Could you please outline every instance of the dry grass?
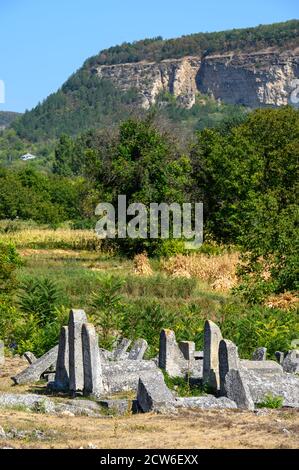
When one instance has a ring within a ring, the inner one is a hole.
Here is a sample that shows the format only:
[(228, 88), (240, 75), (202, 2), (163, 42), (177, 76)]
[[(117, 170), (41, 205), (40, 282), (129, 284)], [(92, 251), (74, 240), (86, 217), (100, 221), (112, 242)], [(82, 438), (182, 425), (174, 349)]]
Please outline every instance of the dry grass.
[(1, 234), (1, 240), (14, 243), (17, 248), (38, 248), (51, 249), (55, 248), (60, 249), (70, 249), (79, 250), (100, 249), (101, 245), (101, 241), (92, 230), (83, 230), (59, 229), (55, 230), (49, 229), (44, 229), (28, 228), (17, 232)]
[(295, 309), (293, 310), (298, 309), (299, 305), (299, 297), (294, 294), (290, 292), (286, 292), (278, 295), (269, 297), (266, 302), (265, 304), (267, 307), (274, 308), (278, 308), (284, 310)]
[(237, 284), (236, 269), (239, 259), (238, 253), (226, 253), (216, 256), (211, 256), (203, 254), (182, 255), (178, 255), (162, 262), (162, 268), (170, 275), (177, 277), (195, 277), (208, 283), (214, 290), (224, 291), (230, 289)]
[(150, 264), (148, 257), (146, 253), (142, 253), (142, 254), (135, 255), (133, 262), (134, 264), (134, 273), (138, 275), (148, 276), (153, 274), (153, 271)]

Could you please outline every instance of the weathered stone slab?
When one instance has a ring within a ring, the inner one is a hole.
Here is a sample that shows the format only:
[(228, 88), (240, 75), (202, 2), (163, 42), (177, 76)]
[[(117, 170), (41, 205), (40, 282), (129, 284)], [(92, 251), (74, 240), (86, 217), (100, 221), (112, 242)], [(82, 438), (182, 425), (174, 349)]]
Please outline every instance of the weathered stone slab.
[(45, 372), (54, 361), (56, 361), (58, 353), (58, 345), (39, 358), (32, 364), (23, 371), (11, 378), (17, 384), (24, 384), (38, 381), (43, 372)]
[(232, 369), (227, 372), (225, 379), (225, 383), (226, 397), (235, 402), (236, 402), (238, 408), (252, 410), (254, 410), (254, 403), (247, 381), (243, 371), (234, 369)]
[(294, 373), (299, 373), (299, 349), (289, 350), (285, 357), (283, 361), (283, 369), (285, 372)]
[(168, 388), (165, 383), (163, 375), (161, 371), (155, 375), (155, 377), (150, 377), (146, 374), (142, 374), (139, 380), (137, 393), (137, 397), (138, 407), (144, 412), (148, 412), (152, 411), (159, 412), (170, 412), (174, 410), (174, 405), (175, 401), (174, 397), (172, 393)]
[(117, 344), (116, 348), (114, 351), (113, 355), (115, 360), (120, 360), (125, 357), (125, 355), (131, 343), (131, 340), (125, 338), (121, 338)]
[(68, 328), (69, 338), (69, 388), (71, 394), (76, 394), (76, 392), (83, 392), (84, 386), (83, 357), (82, 346), (82, 327), (83, 323), (87, 323), (87, 318), (85, 312), (82, 310), (74, 310), (73, 308), (70, 312)]
[(4, 343), (1, 339), (0, 342), (0, 365), (4, 365), (5, 361), (4, 348)]
[(203, 382), (209, 385), (216, 392), (220, 390), (219, 362), (219, 344), (222, 339), (222, 335), (220, 329), (213, 321), (207, 320), (204, 326), (204, 347), (203, 370)]
[(258, 347), (254, 352), (252, 358), (255, 361), (262, 361), (266, 360), (267, 348), (263, 347)]
[(143, 357), (148, 347), (148, 344), (146, 340), (144, 339), (139, 339), (134, 342), (132, 347), (129, 353), (128, 358), (130, 360), (139, 360), (143, 359)]
[(178, 407), (196, 409), (217, 409), (221, 408), (226, 409), (236, 409), (237, 407), (236, 403), (226, 397), (222, 397), (218, 398), (212, 395), (204, 395), (206, 396), (192, 397), (180, 397), (176, 398), (175, 402), (175, 406)]
[(202, 351), (195, 351), (194, 354), (194, 358), (196, 361), (199, 360), (203, 360), (204, 352)]
[(188, 361), (186, 361), (176, 341), (175, 334), (172, 330), (168, 329), (163, 329), (160, 334), (159, 357), (159, 367), (167, 372), (170, 377), (180, 377), (184, 376), (188, 367)]
[(30, 351), (28, 351), (24, 353), (22, 357), (23, 358), (27, 360), (29, 364), (33, 364), (37, 359), (35, 355)]
[(234, 369), (239, 369), (240, 363), (237, 346), (233, 342), (229, 340), (224, 339), (219, 342), (219, 366), (220, 388), (220, 395), (226, 395), (225, 384), (225, 377), (229, 370)]
[(90, 395), (99, 396), (103, 393), (102, 371), (100, 354), (98, 344), (98, 337), (96, 333), (95, 329), (93, 325), (85, 322), (82, 326), (82, 336), (83, 358), (84, 382), (84, 395)]
[(130, 400), (124, 399), (109, 399), (105, 400), (101, 400), (99, 403), (102, 407), (111, 413), (111, 414), (122, 415), (129, 413), (132, 411), (132, 403)]
[(193, 361), (194, 360), (195, 348), (195, 343), (191, 341), (182, 341), (178, 344), (180, 351), (181, 351), (183, 355), (185, 360), (189, 361)]
[(124, 361), (111, 362), (102, 364), (103, 380), (103, 385), (105, 393), (114, 393), (122, 391), (137, 391), (139, 378), (141, 374), (148, 373), (153, 377), (160, 372), (157, 366), (153, 361), (147, 360), (122, 360)]
[(253, 361), (240, 359), (240, 366), (243, 368), (255, 371), (256, 373), (265, 374), (282, 374), (283, 372), (282, 366), (277, 363), (278, 362), (270, 360), (260, 361)]
[(64, 325), (61, 329), (59, 344), (58, 354), (56, 368), (55, 380), (53, 386), (55, 390), (65, 391), (69, 391), (69, 342), (68, 327)]
[(283, 406), (294, 407), (299, 407), (299, 377), (292, 374), (284, 373), (279, 375), (275, 374), (266, 376), (262, 376), (254, 371), (247, 370), (246, 379), (252, 397), (255, 403), (260, 403), (264, 401), (266, 396), (269, 395), (283, 398)]
[(285, 356), (283, 352), (279, 351), (277, 351), (275, 352), (275, 356), (276, 358), (278, 363), (281, 365), (283, 364), (284, 356)]

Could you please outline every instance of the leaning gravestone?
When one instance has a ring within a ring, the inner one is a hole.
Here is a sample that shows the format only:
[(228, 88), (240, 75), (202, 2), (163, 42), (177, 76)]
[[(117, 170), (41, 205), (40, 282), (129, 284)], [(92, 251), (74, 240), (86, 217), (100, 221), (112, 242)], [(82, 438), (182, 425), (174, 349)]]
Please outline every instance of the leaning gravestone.
[(139, 360), (143, 359), (143, 357), (148, 347), (148, 344), (146, 340), (142, 339), (139, 339), (134, 342), (132, 347), (129, 353), (128, 359), (131, 360)]
[(204, 326), (204, 347), (203, 370), (203, 383), (207, 384), (216, 392), (220, 390), (219, 363), (219, 344), (222, 339), (222, 335), (220, 330), (218, 326), (213, 322), (207, 319)]
[(59, 347), (56, 367), (56, 371), (54, 383), (54, 389), (58, 391), (68, 391), (69, 387), (69, 346), (68, 327), (64, 325), (61, 329), (59, 343)]
[(164, 379), (163, 375), (160, 370), (159, 372), (152, 376), (150, 376), (147, 374), (142, 375), (139, 379), (137, 394), (137, 399), (138, 407), (144, 412), (154, 411), (159, 412), (165, 412), (174, 411), (174, 406), (175, 400), (173, 395), (166, 385)]
[(233, 342), (229, 340), (224, 339), (220, 341), (219, 348), (219, 366), (220, 388), (220, 394), (224, 397), (226, 393), (225, 386), (225, 378), (227, 373), (232, 369), (238, 370), (240, 363), (238, 353), (238, 348)]
[(188, 361), (185, 360), (184, 356), (179, 347), (176, 341), (175, 334), (173, 330), (167, 329), (163, 329), (160, 334), (159, 355), (159, 367), (167, 372), (170, 377), (181, 377), (185, 375), (185, 372), (188, 368)]
[(22, 358), (26, 359), (29, 364), (33, 364), (36, 360), (37, 359), (35, 355), (30, 351), (26, 351), (23, 355)]
[(56, 361), (58, 353), (58, 344), (40, 358), (39, 358), (32, 364), (24, 370), (18, 374), (11, 378), (17, 384), (27, 384), (25, 383), (35, 382), (39, 380), (41, 375)]
[(95, 329), (93, 325), (88, 323), (84, 323), (82, 327), (82, 337), (83, 359), (84, 381), (84, 394), (87, 395), (100, 396), (103, 391), (102, 371), (100, 354), (98, 344), (98, 337), (96, 333)]
[(255, 361), (259, 361), (266, 360), (267, 348), (263, 347), (258, 347), (254, 352), (252, 358)]
[(125, 338), (121, 338), (119, 341), (113, 354), (113, 356), (115, 360), (119, 360), (124, 359), (127, 351), (131, 343), (131, 340)]
[(274, 353), (278, 363), (281, 365), (283, 364), (284, 357), (284, 353), (280, 351), (275, 351), (275, 353)]
[(0, 342), (0, 365), (4, 365), (5, 361), (4, 348), (4, 343), (1, 339)]
[(83, 323), (87, 323), (87, 318), (85, 312), (82, 310), (78, 310), (72, 309), (70, 313), (68, 328), (69, 338), (69, 387), (71, 394), (76, 394), (76, 392), (83, 392), (84, 388), (83, 356), (82, 347), (82, 327)]
[(225, 380), (225, 384), (226, 396), (237, 404), (238, 408), (251, 410), (254, 410), (254, 402), (249, 389), (244, 372), (240, 370), (230, 369), (226, 375)]

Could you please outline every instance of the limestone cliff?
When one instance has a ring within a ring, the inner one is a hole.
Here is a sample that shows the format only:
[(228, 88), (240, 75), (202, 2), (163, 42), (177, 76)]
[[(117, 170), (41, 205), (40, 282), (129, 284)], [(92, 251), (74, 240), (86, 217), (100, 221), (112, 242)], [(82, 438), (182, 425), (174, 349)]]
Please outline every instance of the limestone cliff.
[(197, 92), (208, 94), (226, 103), (235, 104), (242, 104), (253, 108), (265, 106), (279, 106), (289, 104), (298, 105), (296, 96), (296, 88), (299, 84), (299, 50), (294, 50), (281, 53), (270, 51), (247, 54), (231, 54), (201, 57), (190, 56), (179, 59), (169, 59), (158, 62), (141, 62), (111, 65), (96, 66), (93, 70), (99, 78), (111, 80), (120, 90), (127, 90), (133, 88), (139, 93), (141, 107), (148, 108), (154, 104), (160, 92), (168, 92), (174, 95), (183, 107), (191, 108), (195, 102)]

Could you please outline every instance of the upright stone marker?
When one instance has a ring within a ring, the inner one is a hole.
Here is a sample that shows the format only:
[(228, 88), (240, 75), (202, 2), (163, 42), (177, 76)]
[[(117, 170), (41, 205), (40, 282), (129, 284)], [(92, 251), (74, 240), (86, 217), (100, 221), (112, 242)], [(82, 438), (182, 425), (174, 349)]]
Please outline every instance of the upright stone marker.
[(69, 387), (69, 346), (68, 327), (64, 325), (61, 329), (59, 344), (58, 354), (56, 367), (56, 371), (54, 385), (55, 390), (68, 391)]
[(191, 341), (182, 341), (180, 342), (179, 343), (179, 347), (186, 361), (192, 361), (194, 360), (195, 348), (195, 343)]
[(283, 368), (284, 372), (293, 373), (299, 373), (299, 349), (295, 349), (293, 350), (289, 350), (285, 357), (283, 361)]
[(82, 327), (83, 323), (87, 323), (87, 318), (85, 312), (82, 310), (76, 310), (74, 309), (70, 311), (69, 323), (68, 327), (69, 331), (69, 385), (70, 393), (74, 395), (78, 392), (83, 392), (84, 388), (83, 356), (82, 347)]
[(132, 347), (129, 353), (128, 359), (135, 360), (142, 360), (145, 353), (147, 348), (148, 348), (148, 344), (146, 340), (142, 339), (139, 339), (134, 342)]
[(231, 369), (226, 375), (225, 384), (226, 396), (230, 399), (236, 402), (238, 408), (247, 409), (253, 411), (254, 409), (254, 403), (244, 372), (240, 370)]
[(284, 353), (280, 351), (275, 351), (275, 353), (274, 353), (278, 363), (281, 365), (283, 364), (284, 357)]
[(224, 339), (220, 341), (219, 348), (219, 366), (220, 388), (220, 393), (222, 396), (226, 396), (225, 383), (225, 378), (227, 373), (232, 369), (239, 369), (239, 363), (238, 348), (233, 342), (229, 340)]
[(98, 337), (96, 333), (95, 329), (93, 325), (88, 323), (84, 323), (82, 327), (82, 335), (83, 357), (84, 381), (84, 394), (88, 396), (89, 395), (100, 396), (103, 392), (102, 370), (101, 365), (100, 353), (98, 343)]
[(220, 329), (213, 321), (207, 320), (204, 326), (204, 348), (203, 371), (203, 383), (209, 384), (214, 390), (216, 392), (220, 390), (219, 363), (219, 344), (222, 339), (222, 335)]
[(160, 335), (159, 358), (159, 367), (164, 370), (172, 377), (177, 377), (184, 376), (185, 374), (182, 369), (187, 369), (188, 364), (185, 359), (176, 341), (175, 334), (172, 330), (167, 329), (163, 329)]
[(260, 347), (256, 349), (253, 354), (252, 359), (256, 361), (261, 361), (266, 360), (267, 348), (263, 347)]
[(4, 348), (4, 343), (1, 339), (0, 342), (0, 365), (4, 365), (5, 361)]

